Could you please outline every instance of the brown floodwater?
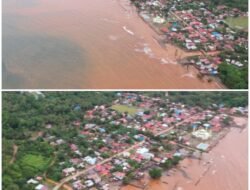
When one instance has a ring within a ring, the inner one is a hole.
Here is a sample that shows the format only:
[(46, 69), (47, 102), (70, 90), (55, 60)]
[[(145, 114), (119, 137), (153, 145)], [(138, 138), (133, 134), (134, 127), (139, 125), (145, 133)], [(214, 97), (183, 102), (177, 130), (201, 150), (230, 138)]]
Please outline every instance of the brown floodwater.
[(146, 24), (139, 18), (134, 7), (131, 7), (128, 0), (7, 0), (3, 2), (3, 88), (10, 88), (117, 88), (121, 89), (126, 88), (171, 88), (175, 89), (182, 88), (221, 88), (221, 85), (216, 82), (209, 83), (196, 78), (197, 71), (191, 68), (188, 70), (180, 65), (176, 64), (176, 57), (180, 58), (186, 55), (186, 53), (170, 45), (165, 49), (160, 46), (154, 38), (158, 38), (157, 34)]
[[(218, 145), (214, 148), (207, 154), (202, 155), (202, 160), (185, 159), (180, 165), (181, 166), (179, 170), (173, 171), (171, 172), (171, 176), (164, 175), (160, 180), (150, 180), (146, 189), (151, 190), (212, 190), (247, 190), (248, 188), (248, 132), (247, 128), (242, 131), (238, 129), (233, 128), (227, 135), (227, 136), (220, 141)], [(121, 189), (124, 190), (136, 190), (140, 189), (131, 186), (127, 186)]]

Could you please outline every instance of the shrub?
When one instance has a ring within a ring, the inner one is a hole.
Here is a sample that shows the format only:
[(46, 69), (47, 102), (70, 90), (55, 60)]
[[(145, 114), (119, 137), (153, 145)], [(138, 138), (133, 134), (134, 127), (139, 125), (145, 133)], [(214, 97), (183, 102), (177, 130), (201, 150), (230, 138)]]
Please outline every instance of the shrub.
[(154, 168), (150, 170), (149, 169), (149, 174), (151, 178), (155, 179), (159, 179), (162, 175), (162, 170), (159, 168)]

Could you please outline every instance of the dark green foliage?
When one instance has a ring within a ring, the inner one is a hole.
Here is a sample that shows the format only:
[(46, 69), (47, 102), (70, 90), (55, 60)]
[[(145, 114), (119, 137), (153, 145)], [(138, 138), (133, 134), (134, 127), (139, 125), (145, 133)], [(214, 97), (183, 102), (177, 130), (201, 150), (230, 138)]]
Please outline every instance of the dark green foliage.
[(149, 174), (151, 178), (155, 179), (159, 179), (162, 175), (162, 170), (159, 168), (154, 168), (150, 170), (149, 169)]
[(109, 158), (110, 156), (110, 154), (105, 152), (106, 153), (103, 153), (102, 152), (101, 157), (105, 158)]
[(248, 0), (211, 0), (209, 1), (215, 5), (226, 5), (233, 8), (238, 8), (242, 10), (243, 11), (247, 11), (248, 9)]
[(248, 67), (242, 68), (244, 69), (239, 69), (232, 65), (229, 65), (225, 63), (223, 63), (219, 65), (219, 76), (224, 84), (229, 88), (234, 89), (247, 89), (248, 87)]
[(165, 169), (169, 169), (172, 168), (172, 167), (177, 165), (181, 159), (182, 158), (178, 156), (174, 156), (171, 160), (171, 158), (167, 159), (164, 163), (161, 164), (161, 167)]
[(132, 173), (128, 173), (130, 174), (126, 174), (128, 175), (124, 177), (123, 180), (123, 184), (126, 185), (130, 183), (133, 179), (134, 178), (134, 174)]
[(128, 159), (128, 162), (131, 167), (135, 169), (136, 169), (140, 168), (141, 164), (134, 160)]
[(181, 159), (182, 158), (178, 156), (174, 156), (172, 160), (173, 165), (177, 165)]
[(169, 93), (169, 97), (172, 101), (176, 102), (180, 102), (184, 104), (186, 104), (190, 106), (199, 106), (205, 108), (209, 107), (213, 104), (218, 104), (216, 105), (223, 104), (229, 107), (241, 106), (244, 107), (248, 105), (248, 97), (247, 92), (240, 92), (234, 91), (236, 92), (171, 92)]

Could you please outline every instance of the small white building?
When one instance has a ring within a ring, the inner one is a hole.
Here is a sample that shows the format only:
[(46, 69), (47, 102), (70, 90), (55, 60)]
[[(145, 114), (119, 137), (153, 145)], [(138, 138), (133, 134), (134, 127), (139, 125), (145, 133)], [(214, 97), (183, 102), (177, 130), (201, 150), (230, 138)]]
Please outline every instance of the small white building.
[(85, 180), (85, 184), (87, 187), (91, 187), (94, 186), (94, 182), (91, 180), (87, 180), (86, 182)]
[(202, 129), (192, 132), (192, 135), (196, 137), (197, 138), (201, 138), (199, 139), (205, 140), (209, 139), (211, 136), (211, 135), (208, 131), (204, 129)]
[(154, 154), (150, 153), (145, 153), (141, 154), (143, 158), (144, 159), (149, 160), (154, 158)]
[(165, 22), (165, 19), (158, 16), (157, 15), (154, 19), (153, 17), (153, 22), (159, 24), (161, 24)]
[(85, 160), (88, 164), (93, 165), (97, 162), (97, 158), (95, 157), (88, 156), (84, 158), (84, 162)]
[(29, 179), (27, 182), (27, 184), (38, 184), (39, 182), (33, 179)]
[(148, 153), (149, 151), (150, 150), (144, 147), (140, 148), (139, 147), (136, 151), (136, 153), (141, 154)]

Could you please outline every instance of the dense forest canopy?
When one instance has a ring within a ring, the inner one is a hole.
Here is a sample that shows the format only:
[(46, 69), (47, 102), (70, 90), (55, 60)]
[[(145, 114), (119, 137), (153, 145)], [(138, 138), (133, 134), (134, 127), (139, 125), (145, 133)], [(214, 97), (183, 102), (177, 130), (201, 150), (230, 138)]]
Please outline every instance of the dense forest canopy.
[[(57, 160), (64, 157), (63, 151), (57, 150), (38, 136), (40, 132), (46, 133), (46, 124), (54, 125), (50, 132), (58, 137), (62, 137), (70, 142), (78, 134), (74, 127), (71, 127), (73, 121), (79, 120), (84, 123), (85, 121), (83, 116), (86, 111), (97, 105), (104, 105), (111, 106), (112, 102), (117, 98), (116, 92), (44, 92), (40, 95), (32, 93), (8, 92), (4, 92), (2, 97), (3, 106), (2, 117), (3, 147), (2, 151), (3, 157), (3, 189), (10, 190), (16, 190), (21, 189), (26, 190), (31, 188), (25, 181), (36, 175), (43, 175), (47, 172), (54, 174), (53, 179), (60, 179), (59, 175), (61, 171), (50, 171), (49, 164), (53, 161), (55, 152), (57, 151)], [(200, 106), (205, 108), (211, 106), (211, 104), (223, 104), (230, 107), (237, 106), (248, 106), (248, 101), (247, 92), (169, 92), (167, 95), (166, 92), (135, 92), (137, 93), (153, 97), (161, 97), (176, 102), (181, 102), (190, 106)], [(95, 146), (82, 139), (81, 143), (86, 151), (89, 145)], [(13, 161), (13, 152), (15, 146), (19, 148), (15, 157), (15, 161)], [(107, 126), (106, 130), (112, 132), (112, 126)], [(63, 148), (67, 149), (68, 145)], [(124, 130), (124, 127), (119, 130)]]
[(233, 8), (238, 8), (244, 11), (248, 11), (248, 0), (208, 0), (210, 1), (215, 5), (226, 5)]
[(64, 93), (56, 92), (44, 92), (45, 98), (40, 97), (40, 98), (32, 94), (25, 93), (21, 94), (17, 92), (10, 93), (3, 93), (3, 126), (12, 128), (12, 129), (28, 127), (30, 130), (34, 130), (38, 127), (44, 126), (46, 124), (65, 124), (73, 121), (82, 117), (82, 112), (86, 111), (96, 105), (107, 104), (112, 103), (115, 93), (101, 92), (103, 93), (95, 92), (86, 92), (82, 93), (78, 92), (68, 92)]
[[(169, 99), (174, 102), (180, 102), (184, 104), (186, 104), (190, 106), (199, 106), (205, 108), (211, 106), (211, 104), (223, 104), (226, 106), (231, 107), (235, 107), (240, 106), (244, 107), (248, 105), (248, 93), (246, 92), (169, 92)], [(146, 94), (150, 96), (157, 97), (164, 97), (166, 93), (160, 92), (148, 92), (144, 94)]]

